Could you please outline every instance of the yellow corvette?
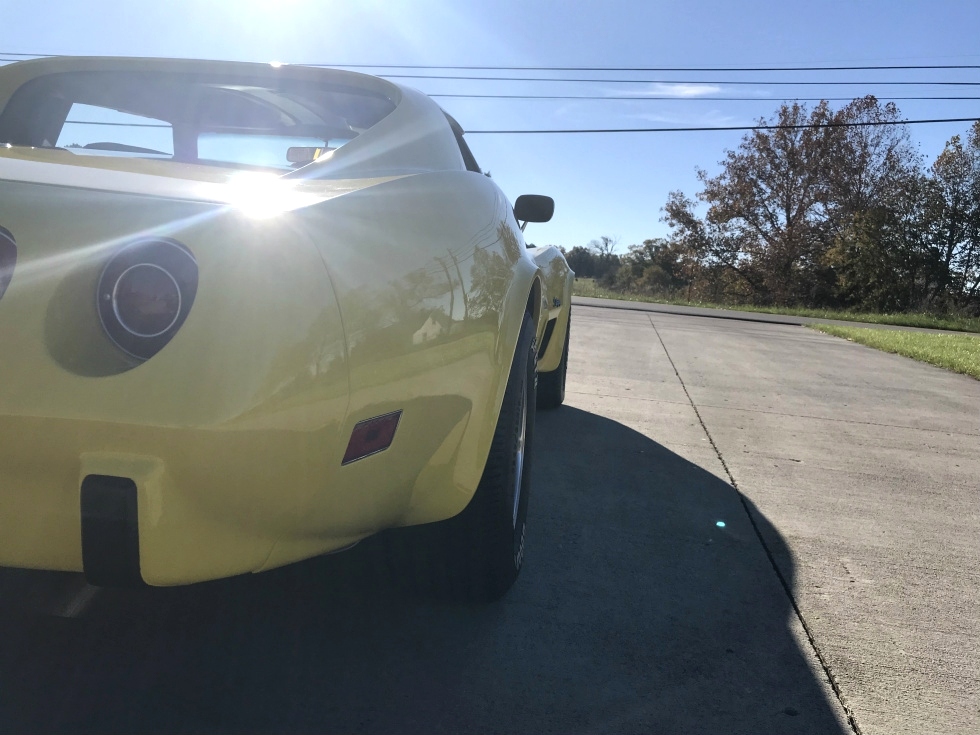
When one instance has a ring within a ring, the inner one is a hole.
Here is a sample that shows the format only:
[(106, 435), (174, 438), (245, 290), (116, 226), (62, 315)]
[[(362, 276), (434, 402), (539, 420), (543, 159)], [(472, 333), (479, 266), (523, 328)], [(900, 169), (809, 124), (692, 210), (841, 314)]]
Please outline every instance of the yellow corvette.
[(459, 126), (424, 94), (374, 77), (333, 70), (243, 63), (145, 59), (53, 58), (0, 67), (0, 565), (83, 572), (94, 585), (183, 584), (272, 568), (343, 548), (386, 529), (386, 552), (395, 571), (428, 592), (463, 600), (493, 600), (512, 586), (523, 560), (535, 404), (550, 408), (563, 402), (572, 274), (557, 248), (527, 249), (522, 226), (551, 219), (551, 199), (524, 195), (513, 206), (473, 159)]

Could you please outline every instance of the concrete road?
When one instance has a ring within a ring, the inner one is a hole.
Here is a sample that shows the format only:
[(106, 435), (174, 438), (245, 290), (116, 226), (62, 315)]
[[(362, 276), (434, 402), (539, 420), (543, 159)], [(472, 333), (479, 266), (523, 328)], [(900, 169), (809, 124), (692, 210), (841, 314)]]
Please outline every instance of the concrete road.
[(797, 327), (575, 306), (567, 406), (538, 416), (526, 568), (509, 596), (485, 609), (437, 605), (400, 596), (378, 573), (370, 540), (353, 551), (265, 574), (180, 589), (93, 592), (72, 576), (0, 571), (0, 732), (356, 732), (973, 733), (980, 731), (978, 479), (980, 470), (980, 382)]

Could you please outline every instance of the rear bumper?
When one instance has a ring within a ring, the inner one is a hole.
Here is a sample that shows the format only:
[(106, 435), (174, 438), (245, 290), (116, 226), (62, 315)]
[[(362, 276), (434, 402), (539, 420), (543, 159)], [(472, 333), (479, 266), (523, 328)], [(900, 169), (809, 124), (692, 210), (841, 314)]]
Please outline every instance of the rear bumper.
[(330, 524), (310, 524), (309, 511), (315, 493), (323, 494), (334, 452), (310, 450), (336, 444), (302, 432), (177, 430), (99, 424), (95, 422), (0, 418), (0, 566), (85, 572), (95, 584), (117, 584), (142, 580), (153, 585), (184, 584), (260, 570), (346, 546), (368, 534), (360, 520), (335, 516)]

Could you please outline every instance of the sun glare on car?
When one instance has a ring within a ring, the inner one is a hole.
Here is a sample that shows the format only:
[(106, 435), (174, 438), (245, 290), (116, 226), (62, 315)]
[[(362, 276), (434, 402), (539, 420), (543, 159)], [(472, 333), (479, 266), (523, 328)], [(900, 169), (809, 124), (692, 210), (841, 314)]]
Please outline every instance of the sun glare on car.
[(275, 174), (259, 172), (240, 172), (231, 177), (227, 184), (227, 201), (248, 217), (254, 219), (266, 219), (313, 204), (321, 200), (319, 196), (296, 189), (298, 182), (284, 179)]

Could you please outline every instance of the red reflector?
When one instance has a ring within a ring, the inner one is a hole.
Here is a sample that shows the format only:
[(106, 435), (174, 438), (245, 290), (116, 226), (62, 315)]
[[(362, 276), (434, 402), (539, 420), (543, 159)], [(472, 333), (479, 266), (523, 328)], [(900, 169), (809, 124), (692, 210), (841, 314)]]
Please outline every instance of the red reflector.
[(361, 421), (354, 427), (342, 464), (346, 464), (387, 449), (391, 444), (401, 416), (402, 410)]

